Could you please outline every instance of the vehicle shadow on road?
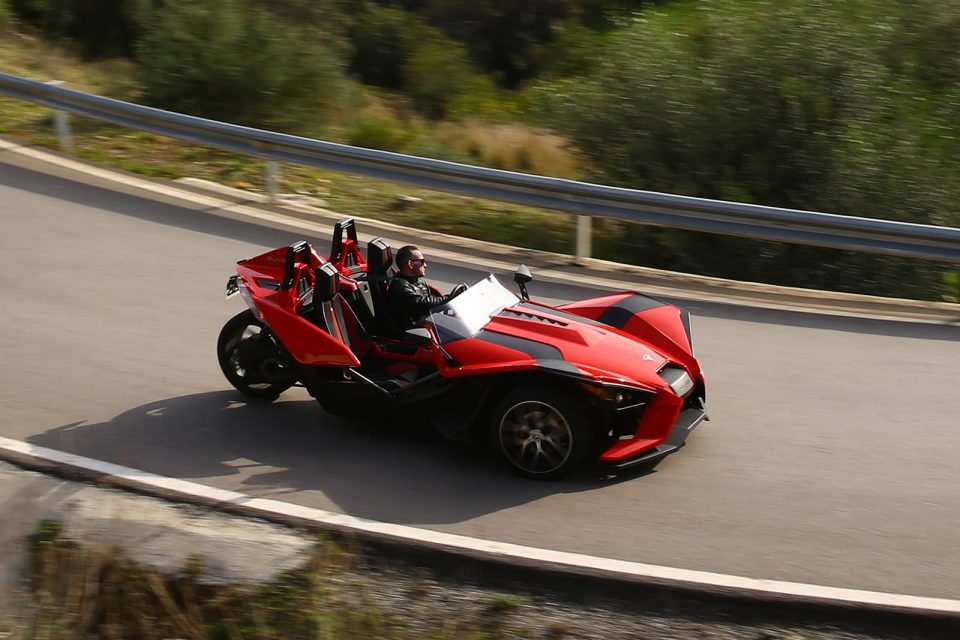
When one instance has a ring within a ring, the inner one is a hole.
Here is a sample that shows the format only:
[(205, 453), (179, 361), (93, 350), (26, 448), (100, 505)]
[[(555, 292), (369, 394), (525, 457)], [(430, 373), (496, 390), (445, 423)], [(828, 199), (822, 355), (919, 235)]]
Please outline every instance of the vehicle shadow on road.
[(394, 425), (334, 418), (321, 410), (302, 390), (290, 391), (276, 404), (250, 402), (233, 390), (174, 397), (136, 407), (104, 423), (69, 423), (28, 439), (30, 443), (175, 478), (196, 480), (204, 484), (257, 496), (345, 512), (354, 516), (405, 524), (453, 524), (558, 494), (595, 490), (617, 480), (604, 479), (589, 471), (573, 479), (555, 482), (535, 482), (514, 476), (487, 453), (469, 445), (446, 441), (427, 429), (408, 424)]

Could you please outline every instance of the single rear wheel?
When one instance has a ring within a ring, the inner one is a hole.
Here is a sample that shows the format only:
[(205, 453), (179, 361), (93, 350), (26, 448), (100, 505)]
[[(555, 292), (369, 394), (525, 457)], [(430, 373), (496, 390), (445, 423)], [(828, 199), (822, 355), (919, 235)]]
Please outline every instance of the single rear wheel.
[(493, 413), (491, 426), (496, 447), (505, 462), (518, 474), (533, 479), (556, 479), (570, 474), (580, 465), (589, 449), (592, 435), (584, 410), (578, 405), (555, 389), (540, 385), (522, 387), (510, 393), (498, 404)]
[(280, 349), (274, 337), (262, 322), (258, 320), (249, 309), (235, 316), (224, 325), (218, 338), (217, 351), (220, 367), (228, 381), (240, 392), (250, 397), (266, 400), (274, 400), (294, 383), (295, 379), (282, 363)]

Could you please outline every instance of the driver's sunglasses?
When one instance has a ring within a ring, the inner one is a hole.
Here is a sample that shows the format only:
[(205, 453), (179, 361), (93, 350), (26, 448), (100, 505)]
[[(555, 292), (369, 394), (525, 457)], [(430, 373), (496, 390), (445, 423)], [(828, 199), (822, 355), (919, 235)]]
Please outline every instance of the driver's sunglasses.
[(420, 259), (411, 259), (408, 261), (414, 264), (418, 264), (427, 265), (425, 257)]

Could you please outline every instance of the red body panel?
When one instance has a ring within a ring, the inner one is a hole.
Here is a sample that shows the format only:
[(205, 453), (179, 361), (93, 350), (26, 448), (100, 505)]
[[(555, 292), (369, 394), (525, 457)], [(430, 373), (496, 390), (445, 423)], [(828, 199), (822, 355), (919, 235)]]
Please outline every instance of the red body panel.
[(340, 341), (336, 339), (309, 321), (266, 299), (259, 299), (258, 304), (264, 320), (277, 336), (282, 336), (282, 342), (293, 357), (301, 364), (309, 365), (359, 366), (360, 362), (356, 355)]
[(486, 330), (548, 344), (558, 349), (563, 359), (579, 367), (585, 366), (596, 371), (606, 372), (611, 379), (626, 382), (630, 381), (648, 386), (663, 384), (656, 373), (667, 361), (666, 357), (657, 350), (630, 337), (621, 334), (613, 328), (601, 325), (588, 325), (550, 315), (549, 308), (543, 308), (542, 315), (562, 324), (549, 324), (536, 320), (528, 320), (517, 317), (494, 317), (487, 326)]
[[(664, 304), (634, 313), (618, 330), (629, 334), (656, 348), (663, 354), (687, 368), (690, 374), (702, 381), (703, 375), (699, 365), (694, 356), (691, 344), (684, 326), (682, 316), (683, 312), (675, 306)], [(557, 308), (594, 320), (599, 320), (608, 309), (637, 294), (633, 292), (624, 292), (587, 300), (561, 305)]]

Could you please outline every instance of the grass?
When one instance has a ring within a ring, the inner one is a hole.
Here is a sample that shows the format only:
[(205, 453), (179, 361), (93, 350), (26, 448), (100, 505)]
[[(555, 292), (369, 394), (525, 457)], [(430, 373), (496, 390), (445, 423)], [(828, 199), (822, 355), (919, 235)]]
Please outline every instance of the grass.
[(518, 124), (501, 124), (493, 125), (476, 122), (444, 123), (437, 128), (436, 135), (439, 140), (458, 149), (482, 165), (492, 168), (564, 178), (576, 179), (582, 174), (581, 161), (569, 147), (569, 143), (561, 136), (547, 132), (539, 131)]

